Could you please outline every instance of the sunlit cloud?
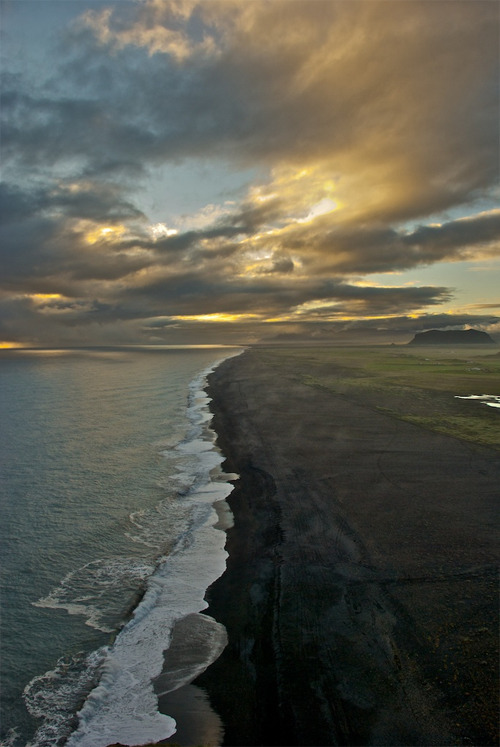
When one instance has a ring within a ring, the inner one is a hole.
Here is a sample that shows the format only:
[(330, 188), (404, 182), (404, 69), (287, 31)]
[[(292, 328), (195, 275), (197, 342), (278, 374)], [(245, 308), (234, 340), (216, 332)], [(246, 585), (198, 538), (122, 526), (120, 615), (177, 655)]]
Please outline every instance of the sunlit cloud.
[(113, 242), (120, 238), (124, 234), (126, 229), (125, 226), (99, 226), (90, 230), (85, 233), (85, 241), (89, 244), (95, 244), (99, 242)]
[(329, 198), (323, 198), (322, 200), (312, 207), (310, 211), (306, 217), (302, 219), (298, 219), (298, 223), (307, 223), (312, 221), (316, 218), (320, 216), (325, 215), (334, 211), (338, 209), (339, 205), (338, 203)]
[(254, 314), (235, 314), (213, 313), (211, 314), (189, 315), (182, 315), (171, 317), (176, 321), (217, 323), (224, 322), (240, 322), (255, 321), (260, 319), (260, 315)]
[(165, 223), (160, 222), (155, 224), (148, 227), (149, 232), (154, 240), (157, 240), (162, 237), (167, 237), (174, 236), (178, 234), (178, 230), (173, 228), (169, 228)]
[[(61, 44), (51, 52), (51, 74), (27, 68), (25, 77), (7, 72), (2, 110), (5, 177), (0, 193), (3, 205), (0, 339), (71, 340), (71, 335), (100, 340), (141, 340), (145, 330), (157, 329), (161, 340), (208, 334), (238, 338), (238, 325), (252, 341), (274, 334), (328, 335), (328, 329), (345, 332), (387, 319), (387, 329), (407, 335), (407, 323), (460, 323), (494, 325), (495, 306), (470, 279), (480, 271), (498, 272), (500, 216), (498, 205), (498, 14), (492, 2), (461, 3), (387, 0), (252, 0), (144, 0), (90, 8), (84, 0), (75, 0), (75, 19)], [(196, 195), (195, 163), (211, 185), (205, 203)], [(183, 175), (181, 191), (171, 174)], [(170, 179), (148, 181), (163, 171)], [(226, 173), (223, 189), (216, 175)], [(453, 267), (453, 282), (445, 273)]]
[(27, 298), (30, 298), (34, 303), (42, 305), (46, 304), (55, 300), (60, 300), (64, 297), (60, 294), (56, 293), (37, 293), (33, 294), (28, 294)]
[[(196, 4), (185, 0), (174, 2), (167, 0), (150, 0), (140, 6), (137, 20), (127, 27), (122, 23), (117, 23), (113, 8), (106, 8), (100, 11), (87, 11), (80, 20), (80, 25), (90, 29), (101, 44), (119, 50), (128, 46), (145, 47), (150, 54), (162, 53), (170, 56), (180, 63), (184, 62), (194, 54), (207, 53), (214, 53), (217, 47), (214, 38), (205, 34), (200, 42), (195, 42), (185, 30), (169, 28), (170, 25), (188, 20)], [(168, 19), (169, 25), (164, 23)]]

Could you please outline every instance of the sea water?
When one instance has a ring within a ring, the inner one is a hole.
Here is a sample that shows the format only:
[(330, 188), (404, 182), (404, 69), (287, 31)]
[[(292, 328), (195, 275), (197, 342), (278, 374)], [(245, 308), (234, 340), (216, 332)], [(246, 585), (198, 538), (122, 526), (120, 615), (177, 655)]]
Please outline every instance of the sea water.
[(188, 683), (218, 655), (225, 645), (225, 629), (202, 613), (206, 588), (224, 571), (226, 554), (224, 549), (228, 510), (225, 500), (232, 488), (221, 468), (223, 457), (216, 448), (205, 389), (206, 375), (223, 359), (242, 351), (234, 348), (196, 348), (139, 348), (34, 351), (4, 351), (0, 356), (1, 425), (0, 430), (1, 567), (1, 744), (39, 747), (67, 743), (72, 747), (98, 747), (118, 742), (129, 745), (157, 741), (175, 733), (175, 721), (159, 711), (154, 688), (175, 623), (188, 616), (199, 615), (200, 655), (190, 650), (186, 666), (179, 669), (166, 690)]

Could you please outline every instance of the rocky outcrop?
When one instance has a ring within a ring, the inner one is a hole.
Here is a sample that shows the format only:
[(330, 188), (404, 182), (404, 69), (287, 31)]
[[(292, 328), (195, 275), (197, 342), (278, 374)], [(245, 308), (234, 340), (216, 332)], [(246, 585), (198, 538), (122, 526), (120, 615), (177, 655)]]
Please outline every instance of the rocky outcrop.
[(446, 331), (438, 330), (431, 330), (416, 334), (413, 339), (407, 344), (412, 345), (488, 345), (495, 344), (494, 340), (485, 332), (472, 329), (466, 330), (450, 330)]

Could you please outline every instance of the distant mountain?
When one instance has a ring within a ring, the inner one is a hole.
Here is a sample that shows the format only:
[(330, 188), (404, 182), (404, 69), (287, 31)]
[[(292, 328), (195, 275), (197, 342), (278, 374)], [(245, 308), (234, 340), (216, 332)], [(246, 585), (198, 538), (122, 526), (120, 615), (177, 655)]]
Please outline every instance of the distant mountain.
[(447, 331), (433, 330), (415, 334), (414, 338), (407, 344), (424, 346), (429, 345), (486, 345), (495, 344), (495, 341), (486, 333), (482, 331), (471, 329), (466, 330), (451, 330)]

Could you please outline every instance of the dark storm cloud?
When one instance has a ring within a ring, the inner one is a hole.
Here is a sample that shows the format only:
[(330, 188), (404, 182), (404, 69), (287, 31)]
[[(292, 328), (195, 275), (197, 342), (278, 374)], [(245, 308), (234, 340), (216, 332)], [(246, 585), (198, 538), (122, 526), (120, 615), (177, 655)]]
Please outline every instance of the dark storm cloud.
[(182, 275), (176, 275), (153, 281), (142, 287), (127, 291), (120, 295), (121, 303), (126, 304), (128, 299), (142, 299), (151, 311), (163, 316), (192, 315), (203, 315), (216, 313), (241, 314), (254, 314), (263, 316), (287, 315), (298, 312), (303, 304), (316, 303), (314, 307), (307, 307), (307, 314), (313, 316), (351, 313), (362, 315), (371, 310), (375, 313), (402, 313), (422, 306), (439, 304), (450, 297), (449, 289), (440, 287), (377, 287), (353, 285), (340, 282), (304, 279), (290, 284), (286, 278), (261, 277), (250, 282), (244, 278), (229, 277), (225, 279), (220, 276), (212, 279), (201, 273), (186, 272)]
[[(499, 316), (492, 316), (461, 314), (425, 314), (420, 316), (417, 325), (413, 316), (400, 316), (384, 319), (360, 319), (345, 321), (334, 321), (327, 323), (318, 321), (304, 322), (286, 322), (267, 325), (261, 340), (268, 343), (291, 343), (295, 342), (324, 343), (360, 342), (373, 344), (390, 342), (407, 343), (412, 339), (415, 333), (432, 329), (463, 329), (471, 327), (490, 329), (494, 324), (499, 332)], [(500, 343), (500, 334), (496, 338)]]
[[(99, 340), (109, 333), (134, 337), (138, 329), (177, 327), (167, 317), (225, 314), (316, 320), (344, 316), (405, 315), (449, 301), (451, 290), (440, 286), (385, 288), (348, 281), (374, 273), (398, 271), (439, 262), (498, 256), (500, 213), (491, 212), (429, 226), (430, 215), (484, 197), (498, 181), (498, 18), (495, 3), (354, 0), (350, 2), (287, 0), (269, 2), (145, 0), (139, 3), (120, 3), (83, 14), (57, 50), (52, 72), (41, 85), (6, 71), (2, 102), (2, 151), (6, 182), (0, 189), (2, 208), (2, 279), (13, 306), (4, 306), (11, 335), (43, 337), (43, 332), (91, 327)], [(224, 160), (230, 170), (256, 165), (269, 176), (209, 224), (193, 222), (175, 235), (154, 231), (138, 204), (150, 169), (198, 158)]]
[(295, 267), (293, 260), (288, 257), (277, 257), (273, 262), (270, 268), (262, 270), (264, 274), (278, 273), (279, 274), (288, 274), (294, 271)]
[(440, 225), (419, 226), (415, 231), (404, 236), (403, 240), (405, 244), (413, 248), (422, 249), (427, 255), (428, 261), (432, 261), (435, 257), (442, 258), (468, 247), (476, 247), (491, 246), (492, 252), (500, 256), (500, 210), (486, 214), (475, 216), (470, 218), (453, 221)]
[(147, 265), (147, 259), (128, 256), (122, 252), (99, 251), (89, 246), (84, 237), (84, 229), (80, 227), (80, 221), (90, 225), (97, 223), (113, 224), (128, 219), (143, 219), (142, 213), (122, 197), (118, 186), (101, 183), (59, 184), (52, 186), (24, 188), (4, 183), (0, 185), (0, 255), (2, 266), (2, 287), (29, 292), (41, 292), (78, 293), (78, 289), (72, 286), (73, 280), (121, 278)]
[(84, 174), (102, 174), (126, 172), (131, 169), (133, 175), (143, 171), (140, 156), (150, 157), (156, 153), (155, 138), (145, 123), (134, 123), (120, 117), (120, 106), (105, 98), (101, 99), (95, 92), (92, 99), (65, 96), (30, 94), (7, 89), (3, 94), (0, 103), (2, 110), (2, 145), (3, 157), (8, 160), (12, 159), (24, 166), (41, 167), (53, 166), (66, 161), (80, 161), (80, 172)]
[(289, 226), (285, 232), (272, 232), (263, 236), (258, 233), (275, 212), (263, 210), (251, 211), (248, 206), (237, 213), (229, 215), (215, 225), (199, 231), (189, 231), (154, 241), (142, 241), (141, 246), (154, 250), (176, 253), (199, 247), (198, 258), (208, 255), (228, 257), (242, 251), (238, 243), (215, 244), (209, 249), (199, 248), (204, 239), (227, 239), (258, 234), (255, 244), (261, 249), (268, 247), (274, 252), (275, 259), (270, 267), (263, 267), (262, 273), (274, 272), (291, 273), (294, 269), (294, 263), (288, 253), (298, 253), (308, 272), (313, 275), (331, 272), (344, 274), (375, 273), (407, 269), (439, 261), (469, 259), (475, 256), (500, 256), (500, 211), (494, 211), (437, 225), (419, 226), (412, 231), (385, 226), (329, 227), (336, 217), (328, 218), (306, 227), (300, 224)]
[[(174, 3), (143, 3), (120, 24), (120, 5), (113, 14), (88, 14), (87, 26), (76, 27), (73, 39), (75, 60), (66, 66), (64, 84), (60, 75), (44, 95), (7, 89), (3, 104), (5, 153), (42, 164), (79, 156), (94, 170), (122, 163), (140, 166), (147, 161), (222, 154), (241, 161), (258, 160), (266, 164), (338, 163), (337, 170), (358, 169), (361, 179), (373, 181), (378, 172), (398, 183), (383, 209), (403, 217), (443, 207), (493, 182), (497, 174), (498, 133), (497, 104), (498, 49), (495, 8), (488, 2), (463, 3), (291, 2), (276, 1), (270, 4), (254, 2), (241, 14), (241, 4), (228, 2), (194, 5), (193, 16), (208, 34), (213, 27), (214, 49), (202, 52), (194, 45), (180, 60), (168, 35)], [(176, 23), (187, 28), (189, 15)], [(279, 34), (270, 34), (270, 28), (279, 28)]]
[[(488, 2), (464, 3), (292, 2), (277, 0), (271, 4), (253, 2), (244, 14), (235, 2), (194, 5), (193, 16), (208, 33), (215, 28), (213, 53), (188, 50), (180, 61), (167, 34), (174, 4), (142, 3), (120, 24), (120, 5), (113, 14), (89, 15), (87, 25), (78, 24), (68, 47), (73, 57), (42, 91), (32, 91), (16, 77), (7, 80), (2, 105), (3, 155), (40, 167), (79, 158), (82, 174), (119, 174), (120, 169), (142, 171), (147, 163), (188, 157), (225, 155), (239, 161), (258, 161), (264, 164), (320, 164), (331, 173), (359, 173), (359, 182), (374, 188), (393, 182), (386, 199), (376, 205), (378, 214), (400, 219), (445, 207), (491, 184), (498, 175), (498, 119), (497, 115), (498, 49), (495, 9)], [(281, 31), (271, 39), (269, 29), (275, 27)], [(155, 29), (159, 39), (153, 47)]]
[(17, 222), (38, 213), (52, 214), (56, 213), (65, 218), (71, 217), (89, 219), (96, 221), (120, 221), (144, 218), (144, 214), (122, 196), (122, 189), (118, 185), (100, 182), (81, 181), (75, 184), (61, 182), (53, 186), (35, 187), (22, 189), (16, 185), (5, 182), (0, 184), (0, 219), (2, 224)]
[[(232, 225), (221, 222), (217, 224), (200, 230), (193, 230), (166, 237), (153, 240), (141, 240), (141, 246), (157, 251), (159, 253), (163, 250), (171, 252), (179, 253), (196, 246), (205, 239), (227, 239), (239, 236), (249, 232), (248, 230), (239, 225)], [(232, 244), (229, 249), (226, 244), (220, 249), (223, 254), (233, 253), (239, 250), (237, 244)], [(217, 253), (216, 249), (213, 253)]]
[[(126, 76), (135, 75), (136, 111), (146, 111), (160, 142), (183, 154), (186, 148), (236, 147), (243, 157), (301, 160), (345, 149), (364, 138), (366, 144), (401, 151), (417, 136), (418, 157), (425, 156), (425, 166), (438, 157), (441, 163), (466, 146), (455, 166), (466, 174), (465, 158), (470, 167), (470, 147), (491, 175), (491, 161), (485, 161), (496, 130), (487, 108), (495, 107), (494, 90), (497, 57), (496, 10), (488, 3), (380, 3), (284, 2), (276, 0), (272, 3), (252, 3), (243, 13), (240, 2), (219, 2), (194, 4), (172, 23), (178, 3), (143, 3), (126, 21), (117, 13), (88, 14), (86, 27), (79, 25), (80, 42), (90, 43), (93, 55), (109, 48), (126, 66)], [(194, 19), (213, 42), (213, 49), (201, 48), (182, 33)], [(104, 58), (100, 58), (100, 77), (106, 84), (122, 81), (103, 74)], [(144, 49), (153, 54), (138, 68), (137, 55)], [(102, 46), (89, 39), (90, 27)], [(427, 125), (432, 121), (434, 132), (430, 139)], [(188, 75), (183, 75), (183, 63), (188, 63)], [(400, 142), (389, 142), (396, 133)], [(179, 43), (186, 45), (180, 56)]]
[(305, 228), (300, 226), (280, 237), (269, 237), (269, 243), (278, 244), (285, 250), (299, 252), (310, 273), (376, 273), (407, 269), (444, 260), (453, 261), (483, 256), (500, 256), (500, 210), (468, 218), (460, 219), (439, 225), (420, 226), (412, 231), (384, 226), (336, 227), (331, 229), (326, 220), (318, 225)]

